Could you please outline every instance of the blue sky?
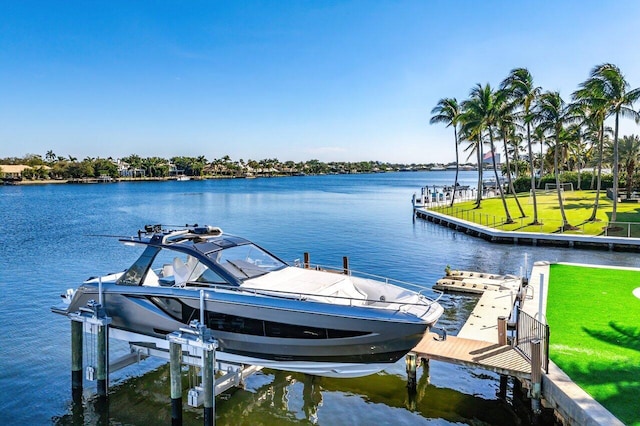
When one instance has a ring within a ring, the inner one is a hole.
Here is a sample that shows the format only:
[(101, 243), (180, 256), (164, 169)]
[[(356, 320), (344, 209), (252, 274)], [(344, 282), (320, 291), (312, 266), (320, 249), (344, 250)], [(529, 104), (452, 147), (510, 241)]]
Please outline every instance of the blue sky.
[[(83, 1), (1, 1), (0, 5), (0, 158), (54, 150), (57, 155), (120, 157), (135, 153), (144, 156), (204, 155), (209, 159), (230, 155), (233, 159), (258, 159), (342, 161), (375, 160), (406, 163), (454, 161), (452, 130), (441, 125), (429, 125), (430, 111), (441, 97), (456, 97), (462, 101), (476, 83), (498, 85), (513, 67), (528, 67), (537, 85), (560, 92), (566, 100), (597, 63), (612, 62), (620, 67), (632, 87), (640, 87), (640, 57), (638, 53), (640, 2), (634, 1), (304, 1)], [(640, 133), (640, 127), (626, 119), (621, 126), (623, 134)]]

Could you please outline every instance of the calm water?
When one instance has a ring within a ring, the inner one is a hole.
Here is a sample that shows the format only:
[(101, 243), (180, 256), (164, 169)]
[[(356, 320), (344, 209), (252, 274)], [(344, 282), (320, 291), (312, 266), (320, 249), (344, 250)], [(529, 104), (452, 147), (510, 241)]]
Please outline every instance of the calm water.
[[(168, 372), (161, 362), (148, 360), (117, 373), (112, 384), (108, 410), (103, 410), (89, 397), (81, 407), (70, 403), (70, 328), (68, 319), (50, 313), (49, 307), (59, 302), (59, 294), (94, 274), (123, 269), (139, 255), (138, 249), (122, 246), (116, 239), (91, 235), (131, 235), (148, 222), (175, 225), (193, 223), (217, 225), (227, 232), (250, 238), (291, 262), (309, 251), (313, 263), (341, 265), (342, 256), (349, 256), (351, 268), (430, 285), (443, 275), (444, 267), (519, 274), (526, 253), (529, 259), (640, 266), (638, 255), (598, 251), (494, 245), (411, 217), (411, 195), (424, 185), (451, 184), (454, 173), (446, 172), (404, 173), (180, 182), (0, 187), (0, 218), (5, 227), (0, 235), (0, 416), (4, 424), (167, 424), (170, 419)], [(497, 398), (498, 381), (496, 375), (432, 361), (430, 378), (421, 374), (416, 396), (407, 394), (403, 360), (380, 374), (366, 378), (335, 380), (266, 370), (249, 378), (246, 389), (217, 398), (217, 424), (473, 424), (513, 424), (521, 422), (510, 404)], [(439, 323), (455, 335), (476, 301), (470, 296), (444, 296), (445, 314)], [(201, 424), (199, 409), (185, 412), (185, 424)], [(127, 351), (127, 346), (112, 341), (112, 358)], [(463, 183), (474, 184), (475, 173), (462, 173)]]

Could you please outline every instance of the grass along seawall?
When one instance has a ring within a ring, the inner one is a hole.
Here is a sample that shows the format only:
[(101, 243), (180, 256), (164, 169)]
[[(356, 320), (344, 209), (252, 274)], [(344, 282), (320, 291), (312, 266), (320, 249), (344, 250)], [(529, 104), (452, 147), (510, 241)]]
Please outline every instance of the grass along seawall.
[(532, 201), (528, 194), (520, 194), (519, 200), (526, 216), (520, 217), (516, 202), (513, 196), (506, 196), (507, 205), (513, 219), (513, 223), (507, 223), (501, 199), (497, 197), (482, 199), (481, 207), (477, 208), (475, 202), (468, 200), (456, 203), (452, 206), (448, 203), (428, 203), (423, 206), (413, 205), (416, 216), (495, 242), (586, 247), (640, 251), (640, 203), (618, 203), (617, 222), (609, 222), (613, 203), (601, 193), (595, 221), (589, 221), (595, 200), (596, 191), (578, 191), (565, 193), (564, 199), (566, 216), (573, 229), (562, 229), (562, 222), (556, 194), (546, 194), (542, 191), (537, 195), (539, 224), (532, 225), (533, 209)]

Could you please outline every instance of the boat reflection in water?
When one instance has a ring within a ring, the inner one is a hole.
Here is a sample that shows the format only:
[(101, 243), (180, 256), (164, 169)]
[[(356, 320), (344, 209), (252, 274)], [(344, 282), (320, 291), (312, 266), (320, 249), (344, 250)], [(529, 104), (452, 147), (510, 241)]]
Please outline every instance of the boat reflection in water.
[[(415, 392), (407, 388), (406, 378), (395, 374), (381, 373), (361, 378), (337, 379), (273, 370), (263, 370), (248, 378), (245, 389), (233, 389), (216, 398), (216, 424), (227, 425), (342, 424), (421, 424), (433, 419), (455, 423), (503, 425), (521, 424), (521, 420), (505, 400), (485, 398), (430, 384), (428, 374), (420, 374)], [(54, 425), (73, 426), (89, 424), (171, 424), (171, 412), (168, 393), (170, 378), (168, 366), (163, 366), (140, 377), (131, 378), (112, 389), (107, 403), (93, 398), (73, 407), (69, 414), (52, 419)], [(202, 425), (202, 410), (184, 405), (183, 417), (184, 425)], [(182, 383), (189, 383), (186, 372)]]

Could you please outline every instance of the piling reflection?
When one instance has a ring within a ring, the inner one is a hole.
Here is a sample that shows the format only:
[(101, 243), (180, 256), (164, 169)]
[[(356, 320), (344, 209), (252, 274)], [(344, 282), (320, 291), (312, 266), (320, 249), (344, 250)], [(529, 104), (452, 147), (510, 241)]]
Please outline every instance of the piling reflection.
[[(370, 410), (386, 413), (397, 423), (410, 423), (417, 415), (426, 419), (440, 419), (451, 422), (473, 424), (511, 425), (521, 423), (521, 419), (514, 412), (511, 405), (500, 399), (487, 399), (430, 384), (428, 371), (423, 365), (419, 370), (415, 389), (408, 388), (405, 376), (382, 373), (362, 378), (346, 379), (332, 379), (278, 371), (264, 370), (247, 379), (246, 389), (237, 389), (218, 396), (216, 403), (216, 425), (231, 425), (336, 424), (345, 419), (345, 412), (350, 416), (348, 424), (370, 415)], [(147, 424), (170, 424), (169, 366), (163, 366), (140, 377), (132, 378), (112, 388), (107, 401), (95, 398), (85, 399), (82, 404), (73, 404), (66, 415), (52, 419), (53, 424), (62, 426), (122, 424), (140, 425)], [(183, 418), (184, 425), (201, 425), (203, 420), (202, 408), (187, 407), (184, 397)]]

